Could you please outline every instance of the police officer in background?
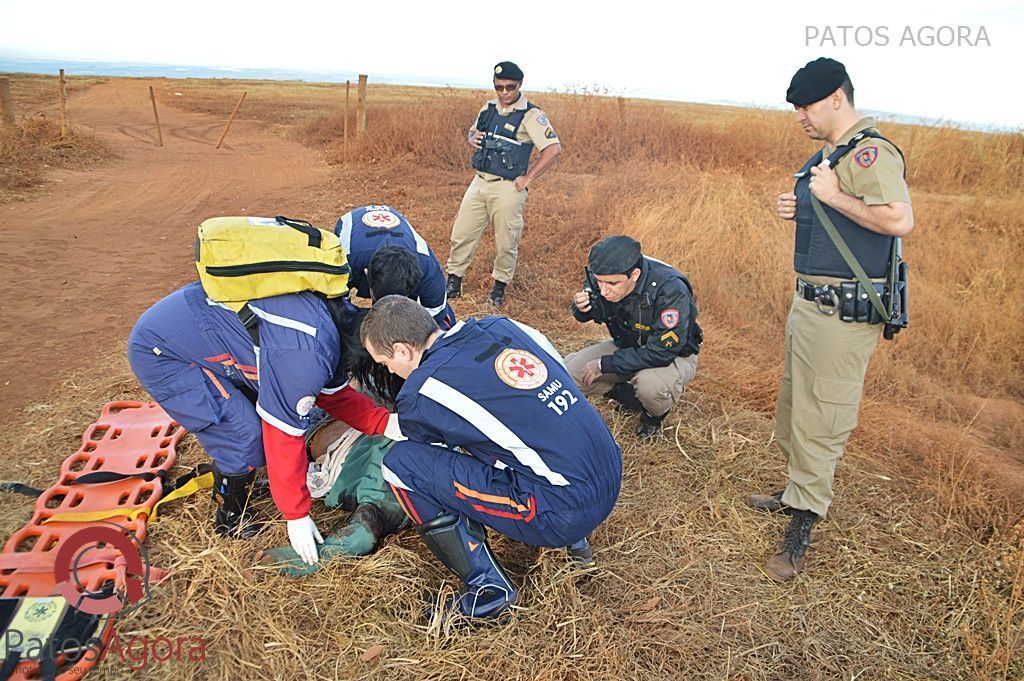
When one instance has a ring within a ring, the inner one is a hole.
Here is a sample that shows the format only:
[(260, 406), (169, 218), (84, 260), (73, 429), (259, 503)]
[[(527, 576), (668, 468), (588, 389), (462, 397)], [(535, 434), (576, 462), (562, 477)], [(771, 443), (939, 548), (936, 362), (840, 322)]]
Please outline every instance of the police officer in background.
[(797, 175), (796, 189), (777, 198), (778, 217), (796, 222), (795, 250), (796, 290), (787, 322), (784, 369), (776, 410), (776, 438), (787, 459), (788, 486), (776, 494), (751, 496), (749, 502), (758, 511), (784, 511), (792, 517), (781, 543), (764, 568), (777, 582), (791, 579), (801, 570), (814, 523), (825, 516), (833, 497), (832, 483), (835, 467), (856, 424), (866, 369), (879, 340), (881, 325), (864, 321), (843, 321), (845, 307), (868, 298), (857, 285), (854, 272), (829, 235), (817, 210), (822, 210), (872, 281), (884, 281), (896, 238), (910, 234), (915, 224), (905, 177), (905, 164), (900, 150), (876, 131), (872, 119), (862, 118), (854, 108), (854, 90), (843, 63), (820, 57), (795, 72), (786, 96), (796, 111), (796, 118), (810, 139), (823, 141), (826, 147), (814, 154)]
[(685, 276), (665, 263), (642, 255), (640, 243), (627, 235), (606, 237), (591, 248), (585, 288), (573, 296), (573, 314), (579, 322), (593, 321), (607, 326), (613, 340), (591, 345), (568, 357), (565, 362), (571, 375), (587, 396), (604, 395), (618, 402), (624, 410), (640, 413), (637, 435), (646, 438), (657, 434), (665, 417), (696, 373), (697, 357), (704, 336), (696, 320), (698, 312), (691, 285)]
[[(446, 267), (448, 274), (447, 291), (449, 300), (461, 296), (463, 279), (488, 222), (494, 225), (496, 250), (492, 274), (494, 284), (488, 300), (495, 307), (504, 302), (505, 288), (514, 276), (523, 226), (523, 212), (529, 186), (553, 165), (561, 152), (560, 141), (545, 113), (522, 94), (521, 89), (524, 74), (516, 64), (506, 61), (494, 66), (493, 83), (497, 96), (482, 107), (475, 123), (468, 132), (467, 143), (474, 151), (471, 163), (477, 174), (466, 192), (453, 225), (450, 256)], [(536, 164), (530, 167), (531, 153), (535, 147), (540, 152)]]

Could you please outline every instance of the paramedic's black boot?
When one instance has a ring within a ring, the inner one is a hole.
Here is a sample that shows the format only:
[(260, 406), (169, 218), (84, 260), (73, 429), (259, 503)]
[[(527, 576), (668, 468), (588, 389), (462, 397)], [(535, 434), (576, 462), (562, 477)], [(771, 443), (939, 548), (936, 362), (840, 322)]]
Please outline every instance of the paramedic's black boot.
[(572, 562), (576, 567), (583, 568), (593, 567), (596, 563), (594, 558), (592, 549), (586, 537), (566, 548)]
[(265, 524), (254, 510), (249, 508), (250, 492), (256, 477), (255, 469), (245, 474), (232, 476), (221, 473), (214, 465), (214, 476), (213, 497), (218, 506), (215, 517), (215, 529), (218, 534), (234, 538), (249, 539), (265, 529)]
[(435, 556), (452, 572), (463, 581), (456, 598), (449, 598), (442, 602), (439, 596), (435, 596), (426, 613), (431, 619), (439, 610), (447, 613), (456, 611), (470, 618), (488, 618), (497, 616), (507, 611), (516, 598), (517, 591), (488, 547), (486, 529), (479, 523), (469, 518), (449, 514), (438, 517), (422, 525), (419, 530), (423, 541)]
[(491, 292), (488, 299), (488, 303), (495, 307), (499, 307), (503, 304), (505, 296), (506, 283), (495, 281)]
[(639, 413), (643, 411), (643, 406), (636, 394), (634, 386), (630, 382), (626, 381), (617, 383), (604, 396), (617, 402), (616, 409), (632, 413)]
[(448, 274), (446, 289), (447, 299), (455, 299), (461, 297), (462, 291), (462, 277), (452, 274)]
[(660, 416), (652, 416), (644, 407), (640, 414), (636, 434), (642, 439), (650, 438), (660, 433), (661, 429), (662, 423), (667, 415), (667, 413)]

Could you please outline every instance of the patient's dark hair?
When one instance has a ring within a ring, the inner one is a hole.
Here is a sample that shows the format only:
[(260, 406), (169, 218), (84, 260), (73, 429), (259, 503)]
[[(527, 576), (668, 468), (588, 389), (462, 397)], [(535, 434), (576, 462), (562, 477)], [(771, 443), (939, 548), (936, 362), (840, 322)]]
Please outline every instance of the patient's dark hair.
[(366, 308), (358, 308), (354, 319), (342, 336), (343, 354), (343, 368), (347, 370), (351, 379), (358, 384), (359, 390), (370, 397), (375, 403), (383, 405), (393, 412), (396, 408), (397, 395), (404, 383), (404, 379), (390, 372), (386, 366), (376, 363), (365, 349), (360, 339), (361, 324), (370, 310)]
[(412, 298), (422, 280), (422, 271), (417, 255), (405, 248), (393, 246), (386, 246), (377, 250), (370, 262), (368, 270), (368, 281), (373, 299), (378, 300), (389, 295), (398, 295)]

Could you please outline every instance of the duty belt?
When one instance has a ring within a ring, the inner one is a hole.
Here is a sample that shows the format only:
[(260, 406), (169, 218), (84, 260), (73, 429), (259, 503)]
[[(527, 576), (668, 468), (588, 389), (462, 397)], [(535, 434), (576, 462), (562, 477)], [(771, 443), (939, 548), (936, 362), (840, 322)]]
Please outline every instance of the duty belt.
[(479, 178), (487, 182), (506, 181), (512, 181), (507, 178), (499, 177), (489, 178), (480, 173), (476, 173)]
[(838, 311), (839, 303), (839, 286), (827, 285), (816, 286), (797, 277), (796, 284), (797, 295), (805, 300), (815, 302), (820, 312), (830, 316), (834, 314)]

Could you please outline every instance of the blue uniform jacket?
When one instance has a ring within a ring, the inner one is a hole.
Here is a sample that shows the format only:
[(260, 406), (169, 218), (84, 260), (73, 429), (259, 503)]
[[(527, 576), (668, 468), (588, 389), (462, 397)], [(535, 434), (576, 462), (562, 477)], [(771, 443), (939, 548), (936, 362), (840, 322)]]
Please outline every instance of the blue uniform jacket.
[(621, 452), (604, 422), (571, 379), (554, 347), (537, 330), (501, 316), (461, 321), (437, 340), (405, 383), (396, 400), (402, 433), (412, 441), (443, 444), (450, 448), (459, 447), (486, 464), (513, 471), (532, 482), (551, 507), (567, 500), (585, 503), (617, 498), (621, 480)]
[(350, 286), (363, 298), (370, 298), (370, 290), (364, 270), (369, 268), (370, 262), (378, 249), (387, 246), (401, 247), (413, 252), (418, 256), (423, 276), (415, 295), (421, 305), (426, 308), (439, 324), (446, 328), (445, 318), (448, 311), (445, 275), (434, 253), (405, 217), (390, 207), (383, 205), (370, 205), (354, 209), (340, 218), (334, 228), (347, 255), (351, 269)]

